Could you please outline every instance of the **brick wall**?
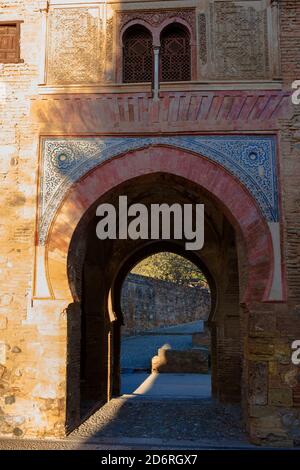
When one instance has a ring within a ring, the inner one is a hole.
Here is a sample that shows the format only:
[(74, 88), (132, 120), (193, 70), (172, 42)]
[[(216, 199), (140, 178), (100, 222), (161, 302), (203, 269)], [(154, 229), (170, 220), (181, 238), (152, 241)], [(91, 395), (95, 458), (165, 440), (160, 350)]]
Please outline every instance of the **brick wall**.
[[(300, 339), (300, 194), (299, 190), (300, 178), (300, 105), (293, 107), (293, 114), (290, 120), (282, 120), (281, 143), (281, 159), (282, 193), (284, 215), (285, 261), (287, 271), (288, 309), (279, 311), (277, 317), (277, 326), (280, 331), (280, 339), (278, 343), (283, 355), (288, 346), (290, 351), (291, 340)], [(281, 50), (282, 74), (285, 88), (290, 89), (293, 80), (300, 80), (300, 2), (293, 0), (283, 0), (281, 4)], [(296, 423), (300, 416), (299, 406), (300, 384), (299, 367), (285, 368), (282, 361), (278, 368), (278, 373), (285, 377), (284, 383), (289, 385), (289, 391), (285, 392), (284, 405), (292, 403), (294, 407), (293, 417), (286, 426), (289, 436), (300, 444), (300, 438)]]

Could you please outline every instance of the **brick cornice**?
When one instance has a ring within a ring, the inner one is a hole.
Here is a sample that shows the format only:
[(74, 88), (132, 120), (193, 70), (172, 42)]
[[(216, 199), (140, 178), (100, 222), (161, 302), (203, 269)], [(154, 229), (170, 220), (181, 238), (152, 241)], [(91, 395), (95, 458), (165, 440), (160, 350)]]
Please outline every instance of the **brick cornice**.
[(148, 133), (196, 132), (251, 131), (273, 131), (279, 129), (279, 120), (289, 116), (291, 111), (290, 93), (278, 90), (227, 90), (217, 91), (187, 91), (161, 92), (160, 102), (154, 102), (149, 93), (143, 92), (138, 93), (66, 94), (45, 95), (32, 100), (32, 115), (39, 128), (40, 133), (55, 134), (81, 134)]

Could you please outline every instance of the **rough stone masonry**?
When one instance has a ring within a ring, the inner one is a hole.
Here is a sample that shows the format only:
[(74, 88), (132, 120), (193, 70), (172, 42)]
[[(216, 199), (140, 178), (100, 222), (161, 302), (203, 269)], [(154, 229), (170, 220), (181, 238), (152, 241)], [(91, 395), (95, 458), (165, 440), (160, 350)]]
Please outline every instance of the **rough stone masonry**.
[(130, 273), (124, 282), (121, 301), (124, 320), (123, 334), (128, 335), (142, 333), (148, 330), (160, 327), (165, 327), (200, 320), (207, 320), (210, 312), (210, 294), (208, 289), (200, 287), (193, 287), (177, 285), (171, 282)]

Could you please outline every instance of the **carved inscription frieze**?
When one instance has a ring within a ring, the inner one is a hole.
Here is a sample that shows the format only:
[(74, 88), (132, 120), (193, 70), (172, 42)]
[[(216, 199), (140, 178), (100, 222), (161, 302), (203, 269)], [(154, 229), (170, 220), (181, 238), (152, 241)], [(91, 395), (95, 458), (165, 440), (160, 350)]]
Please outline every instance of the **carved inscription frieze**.
[(128, 23), (133, 20), (143, 20), (152, 26), (157, 27), (161, 25), (166, 19), (177, 18), (175, 17), (182, 19), (188, 23), (195, 37), (195, 9), (180, 9), (168, 10), (162, 9), (164, 10), (158, 10), (144, 11), (146, 10), (138, 11), (130, 11), (118, 12), (118, 19), (117, 17), (118, 27), (119, 31)]

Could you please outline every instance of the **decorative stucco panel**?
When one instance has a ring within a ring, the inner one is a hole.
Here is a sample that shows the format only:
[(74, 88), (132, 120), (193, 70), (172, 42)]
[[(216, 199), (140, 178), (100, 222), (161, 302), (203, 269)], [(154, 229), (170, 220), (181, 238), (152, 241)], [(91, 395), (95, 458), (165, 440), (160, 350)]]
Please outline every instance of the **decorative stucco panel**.
[(123, 153), (148, 146), (161, 144), (192, 151), (220, 164), (236, 177), (254, 197), (268, 222), (278, 222), (278, 199), (276, 165), (275, 159), (276, 151), (275, 137), (271, 136), (181, 136), (179, 137), (133, 137), (129, 138), (107, 137), (73, 138), (44, 138), (42, 142), (42, 153), (40, 186), (40, 205), (39, 238), (42, 245), (45, 241), (49, 225), (60, 203), (71, 185), (96, 166)]
[(105, 69), (105, 30), (103, 20), (99, 15), (99, 10), (95, 8), (56, 8), (49, 13), (49, 33), (48, 42), (49, 46), (48, 55), (48, 67), (47, 82), (51, 84), (93, 83), (102, 82)]
[(238, 2), (232, 2), (216, 1), (210, 5), (210, 18), (211, 48), (212, 54), (211, 58), (214, 70), (213, 74), (215, 78), (240, 79), (260, 79), (267, 78), (269, 74), (268, 29), (267, 22), (267, 9), (261, 9), (261, 1), (251, 2), (246, 1)]

